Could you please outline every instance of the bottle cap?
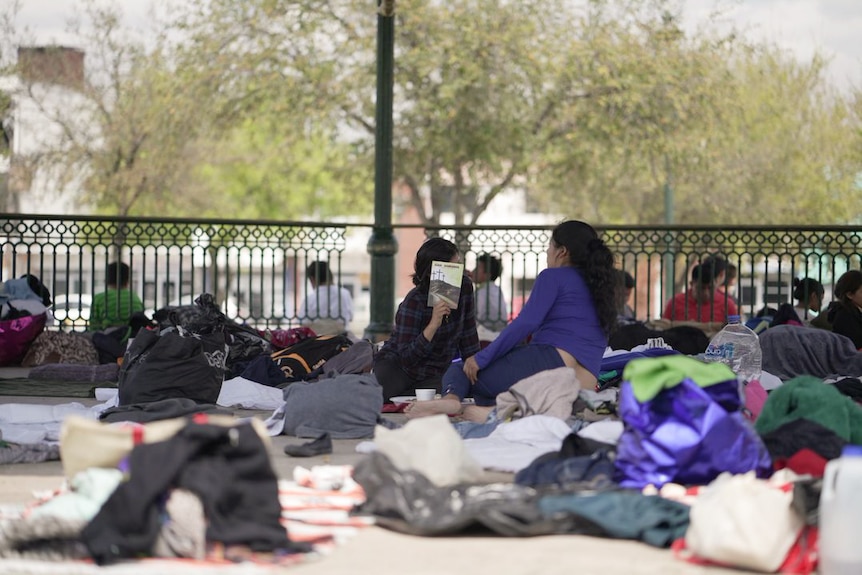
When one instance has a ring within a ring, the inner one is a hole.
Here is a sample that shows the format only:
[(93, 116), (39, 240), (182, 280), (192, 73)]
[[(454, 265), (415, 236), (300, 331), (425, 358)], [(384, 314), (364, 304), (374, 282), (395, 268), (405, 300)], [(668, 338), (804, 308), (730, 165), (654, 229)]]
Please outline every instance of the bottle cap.
[(729, 324), (738, 323), (740, 323), (740, 316), (738, 315), (728, 315), (727, 318)]
[(848, 444), (843, 447), (841, 454), (842, 456), (853, 457), (862, 457), (862, 445), (856, 445)]

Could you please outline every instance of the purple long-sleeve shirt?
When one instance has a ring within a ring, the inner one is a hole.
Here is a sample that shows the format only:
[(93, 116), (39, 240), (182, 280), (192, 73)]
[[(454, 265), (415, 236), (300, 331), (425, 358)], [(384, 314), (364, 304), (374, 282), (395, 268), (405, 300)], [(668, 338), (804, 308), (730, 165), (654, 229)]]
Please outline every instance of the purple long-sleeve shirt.
[(579, 270), (568, 266), (545, 269), (538, 274), (529, 298), (520, 313), (491, 344), (475, 356), (480, 369), (485, 367), (520, 343), (528, 336), (533, 335), (529, 343), (550, 345), (570, 353), (586, 370), (598, 377), (602, 359), (608, 340), (602, 328), (588, 287)]

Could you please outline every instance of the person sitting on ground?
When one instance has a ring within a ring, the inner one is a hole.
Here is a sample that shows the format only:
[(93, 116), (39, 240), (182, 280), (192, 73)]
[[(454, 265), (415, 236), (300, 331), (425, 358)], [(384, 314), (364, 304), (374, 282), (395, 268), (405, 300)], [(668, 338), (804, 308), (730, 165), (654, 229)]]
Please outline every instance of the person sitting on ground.
[(334, 284), (332, 274), (326, 261), (315, 261), (308, 265), (306, 271), (306, 277), (312, 288), (300, 304), (299, 312), (302, 325), (310, 328), (318, 335), (328, 335), (346, 332), (353, 317), (353, 303), (351, 295), (348, 289)]
[[(566, 366), (574, 369), (582, 389), (591, 389), (595, 386), (609, 334), (614, 328), (618, 311), (617, 276), (613, 255), (591, 226), (583, 222), (571, 220), (561, 223), (553, 230), (547, 251), (547, 268), (538, 274), (529, 298), (520, 313), (489, 346), (461, 364), (454, 362), (443, 377), (443, 399), (413, 403), (407, 410), (408, 417), (418, 417), (440, 413), (455, 414), (462, 412), (461, 400), (472, 392), (476, 405), (463, 410), (463, 418), (474, 421), (484, 421), (496, 402), (496, 397), (520, 381), (539, 372)], [(532, 336), (527, 345), (519, 345), (528, 336)]]
[(724, 323), (729, 315), (738, 315), (738, 310), (735, 302), (725, 294), (716, 295), (716, 279), (724, 276), (723, 260), (719, 259), (708, 258), (692, 269), (689, 289), (676, 295), (667, 301), (661, 318), (677, 321), (718, 322)]
[(835, 284), (834, 293), (837, 305), (831, 306), (828, 312), (833, 332), (843, 335), (851, 339), (858, 350), (862, 350), (862, 271), (856, 270), (851, 270), (844, 273)]
[(138, 296), (129, 288), (130, 274), (130, 269), (127, 264), (120, 262), (113, 262), (107, 266), (106, 275), (107, 290), (93, 296), (87, 331), (99, 331), (114, 327), (128, 326), (133, 313), (144, 311), (144, 305)]
[[(723, 277), (716, 277), (716, 295), (720, 298), (727, 298), (737, 304), (735, 293), (738, 276), (738, 269), (736, 265), (725, 261), (719, 255), (714, 255), (709, 258), (721, 259), (724, 263), (725, 270)], [(717, 265), (721, 268), (721, 263)]]
[(628, 304), (635, 289), (635, 280), (631, 274), (623, 270), (618, 270), (618, 279), (619, 283), (618, 290), (619, 299), (618, 304), (618, 324), (623, 325), (633, 324), (637, 322), (633, 308)]
[(453, 243), (442, 238), (431, 238), (423, 243), (416, 255), (412, 280), (415, 287), (406, 295), (397, 310), (393, 331), (375, 358), (373, 372), (383, 389), (384, 401), (391, 402), (391, 398), (401, 395), (413, 395), (416, 389), (434, 388), (439, 393), (443, 374), (457, 355), (466, 360), (480, 350), (476, 321), (473, 286), (467, 274), (463, 274), (457, 308), (453, 309), (443, 301), (439, 301), (432, 307), (428, 306), (432, 261), (460, 262), (460, 253)]
[(491, 254), (483, 253), (477, 257), (476, 267), (472, 274), (472, 278), (477, 286), (474, 296), (476, 311), (476, 319), (479, 325), (493, 332), (500, 332), (507, 324), (507, 304), (501, 288), (495, 283), (502, 273), (502, 265), (499, 259)]
[(807, 277), (802, 279), (798, 278), (793, 278), (793, 289), (792, 296), (797, 302), (794, 307), (796, 313), (803, 325), (810, 325), (811, 320), (817, 316), (821, 309), (825, 292), (824, 288), (818, 280)]

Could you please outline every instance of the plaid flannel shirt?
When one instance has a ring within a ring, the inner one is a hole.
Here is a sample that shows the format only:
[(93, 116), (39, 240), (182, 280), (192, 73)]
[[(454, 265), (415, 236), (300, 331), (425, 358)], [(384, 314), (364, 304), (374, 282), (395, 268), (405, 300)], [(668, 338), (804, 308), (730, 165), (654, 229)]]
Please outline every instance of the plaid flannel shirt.
[(471, 357), (480, 350), (476, 324), (473, 284), (465, 275), (462, 282), (458, 308), (453, 310), (437, 331), (429, 343), (422, 333), (432, 317), (432, 308), (427, 305), (428, 294), (414, 287), (398, 307), (394, 328), (390, 337), (379, 352), (381, 358), (393, 358), (398, 360), (401, 367), (410, 377), (418, 381), (442, 375), (458, 355), (463, 359)]

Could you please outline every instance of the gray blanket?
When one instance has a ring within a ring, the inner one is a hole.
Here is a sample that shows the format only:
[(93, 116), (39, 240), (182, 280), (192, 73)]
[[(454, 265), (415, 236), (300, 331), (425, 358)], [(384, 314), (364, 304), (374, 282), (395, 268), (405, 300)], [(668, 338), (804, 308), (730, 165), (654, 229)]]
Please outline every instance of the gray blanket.
[(809, 375), (825, 379), (837, 378), (843, 376), (862, 377), (862, 352), (858, 352), (850, 339), (844, 336), (820, 329), (787, 325), (779, 325), (768, 329), (759, 336), (763, 355), (762, 369), (785, 381), (801, 375)]
[(293, 383), (283, 390), (285, 403), (265, 422), (271, 434), (284, 434), (299, 437), (317, 437), (327, 432), (335, 439), (373, 438), (376, 424), (382, 423), (380, 415), (383, 403), (382, 389), (373, 374), (344, 374), (311, 383), (301, 382)]

